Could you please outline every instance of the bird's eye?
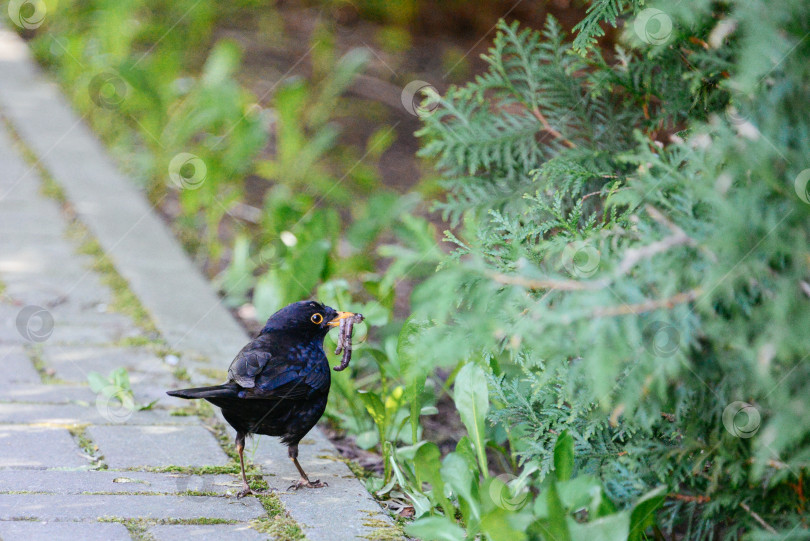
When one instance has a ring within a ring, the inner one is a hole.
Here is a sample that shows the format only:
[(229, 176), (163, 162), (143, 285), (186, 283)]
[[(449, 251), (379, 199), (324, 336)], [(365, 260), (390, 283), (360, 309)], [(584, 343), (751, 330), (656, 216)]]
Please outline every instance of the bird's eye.
[(323, 321), (323, 317), (320, 313), (316, 313), (311, 316), (311, 321), (315, 324), (319, 324)]

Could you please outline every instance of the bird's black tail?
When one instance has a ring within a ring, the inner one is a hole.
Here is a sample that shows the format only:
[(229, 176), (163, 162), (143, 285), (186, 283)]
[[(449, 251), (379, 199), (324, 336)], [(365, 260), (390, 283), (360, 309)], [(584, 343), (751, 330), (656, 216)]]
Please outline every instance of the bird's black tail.
[(238, 393), (237, 387), (232, 382), (220, 385), (196, 388), (183, 389), (171, 391), (167, 391), (168, 395), (186, 399), (199, 399), (222, 398), (229, 398), (236, 397)]

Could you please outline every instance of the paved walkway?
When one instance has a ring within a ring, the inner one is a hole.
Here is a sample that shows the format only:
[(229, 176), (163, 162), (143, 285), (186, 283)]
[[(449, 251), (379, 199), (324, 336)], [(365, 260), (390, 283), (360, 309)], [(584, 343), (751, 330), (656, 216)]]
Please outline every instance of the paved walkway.
[[(190, 403), (164, 395), (166, 389), (218, 381), (236, 351), (247, 339), (142, 197), (116, 169), (99, 144), (33, 64), (23, 42), (0, 25), (0, 367), (0, 538), (5, 540), (232, 539), (311, 539), (392, 538), (391, 522), (348, 469), (318, 429), (301, 442), (301, 460), (312, 477), (330, 482), (326, 490), (285, 492), (298, 475), (283, 449), (273, 438), (258, 438), (249, 457), (278, 496), (264, 499), (232, 497), (240, 486), (232, 450), (233, 435), (214, 410), (189, 408)], [(87, 383), (92, 371), (105, 377), (124, 367), (131, 385), (108, 383), (97, 393)], [(62, 192), (65, 204), (53, 198)], [(139, 409), (157, 399), (151, 408)]]

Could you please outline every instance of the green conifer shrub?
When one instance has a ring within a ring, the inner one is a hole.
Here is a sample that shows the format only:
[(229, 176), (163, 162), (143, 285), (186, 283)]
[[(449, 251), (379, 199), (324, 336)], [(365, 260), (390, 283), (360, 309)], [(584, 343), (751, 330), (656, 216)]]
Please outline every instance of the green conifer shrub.
[[(412, 293), (417, 317), (430, 322), (413, 342), (425, 367), (477, 363), (490, 373), (489, 437), (509, 445), (524, 472), (530, 470), (538, 505), (548, 512), (559, 489), (548, 488), (561, 433), (573, 438), (574, 476), (596, 476), (617, 509), (629, 509), (654, 486), (666, 485), (664, 503), (637, 535), (677, 539), (809, 539), (810, 395), (810, 244), (810, 114), (810, 3), (798, 1), (640, 3), (605, 0), (594, 2), (572, 41), (551, 17), (541, 33), (500, 22), (485, 74), (440, 96), (434, 114), (424, 117), (421, 155), (432, 160), (445, 179), (446, 199), (436, 204), (454, 230), (445, 237), (456, 246), (451, 256), (430, 255), (441, 268)], [(415, 527), (424, 538), (461, 538), (434, 512)], [(596, 48), (600, 22), (623, 26), (621, 44), (610, 52)], [(526, 527), (530, 538), (554, 539), (554, 529)], [(584, 507), (567, 516), (576, 523), (589, 520)], [(509, 524), (537, 519), (518, 512)], [(467, 496), (445, 489), (463, 505)]]

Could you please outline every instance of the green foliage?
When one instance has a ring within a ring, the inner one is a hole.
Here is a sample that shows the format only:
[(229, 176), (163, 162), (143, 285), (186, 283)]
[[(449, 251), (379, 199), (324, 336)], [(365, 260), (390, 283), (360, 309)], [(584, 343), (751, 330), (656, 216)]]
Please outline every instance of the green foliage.
[(111, 372), (109, 377), (105, 377), (98, 372), (92, 371), (87, 374), (88, 384), (93, 392), (108, 399), (117, 401), (121, 408), (128, 411), (141, 410), (150, 410), (158, 401), (158, 399), (146, 404), (139, 404), (135, 402), (134, 394), (131, 386), (127, 369), (123, 367), (119, 367)]
[[(799, 413), (810, 407), (804, 330), (810, 322), (807, 298), (809, 238), (806, 161), (810, 148), (808, 116), (799, 114), (810, 83), (807, 3), (732, 2), (721, 4), (698, 1), (654, 5), (668, 34), (650, 36), (640, 2), (594, 2), (571, 45), (551, 18), (541, 34), (502, 22), (486, 60), (490, 70), (463, 87), (450, 87), (420, 131), (422, 151), (445, 177), (446, 199), (436, 205), (455, 229), (445, 234), (455, 253), (434, 259), (441, 269), (413, 291), (414, 317), (430, 322), (415, 339), (414, 357), (424, 365), (451, 368), (469, 362), (492, 369), (488, 437), (503, 441), (542, 490), (533, 500), (548, 515), (529, 538), (600, 538), (602, 528), (614, 538), (642, 539), (653, 534), (693, 539), (806, 538), (809, 432)], [(578, 514), (564, 487), (590, 479), (603, 491), (604, 510)], [(457, 497), (467, 535), (483, 525), (482, 495), (471, 488)], [(598, 22), (616, 23), (625, 21), (621, 44), (611, 56), (593, 47)], [(451, 512), (414, 525), (422, 537), (460, 538)], [(481, 467), (468, 440), (472, 467)]]
[(218, 18), (215, 3), (208, 0), (184, 0), (169, 3), (163, 0), (87, 1), (47, 2), (48, 16), (31, 44), (38, 58), (54, 69), (75, 106), (118, 155), (125, 167), (145, 185), (155, 205), (177, 197), (182, 210), (175, 227), (192, 251), (204, 251), (215, 265), (223, 250), (217, 231), (222, 218), (244, 197), (244, 177), (252, 171), (253, 160), (268, 140), (262, 116), (252, 105), (256, 100), (233, 79), (239, 68), (241, 52), (234, 42), (212, 43), (213, 28)]
[(479, 466), (485, 477), (489, 475), (485, 450), (484, 423), (489, 404), (485, 372), (478, 365), (468, 364), (461, 368), (455, 379), (454, 394), (456, 407), (470, 437), (478, 458)]
[(608, 23), (615, 28), (620, 15), (625, 13), (628, 5), (632, 5), (636, 10), (644, 4), (644, 0), (635, 0), (631, 2), (623, 0), (594, 0), (589, 7), (585, 17), (573, 27), (573, 31), (577, 34), (573, 42), (573, 49), (581, 54), (595, 46), (598, 38), (605, 34), (600, 24)]
[[(417, 520), (406, 527), (407, 534), (427, 540), (458, 540), (482, 538), (494, 540), (535, 539), (586, 539), (625, 540), (633, 533), (634, 539), (650, 524), (649, 518), (663, 502), (663, 486), (642, 497), (636, 506), (618, 512), (595, 477), (585, 475), (571, 478), (574, 456), (573, 440), (566, 432), (559, 437), (554, 450), (556, 478), (541, 482), (534, 474), (535, 468), (526, 468), (519, 478), (508, 474), (490, 478), (487, 463), (477, 460), (469, 439), (463, 438), (458, 444), (456, 450), (441, 459), (436, 445), (425, 441), (418, 443), (412, 459), (394, 463), (398, 472), (397, 481), (414, 503)], [(458, 374), (455, 387), (455, 405), (463, 417), (476, 418), (489, 408), (484, 371), (473, 364), (466, 364)], [(397, 451), (400, 459), (411, 456), (411, 449)], [(455, 517), (460, 515), (464, 528), (455, 522)], [(477, 422), (467, 425), (477, 432)], [(430, 483), (430, 490), (424, 490), (424, 482)]]

